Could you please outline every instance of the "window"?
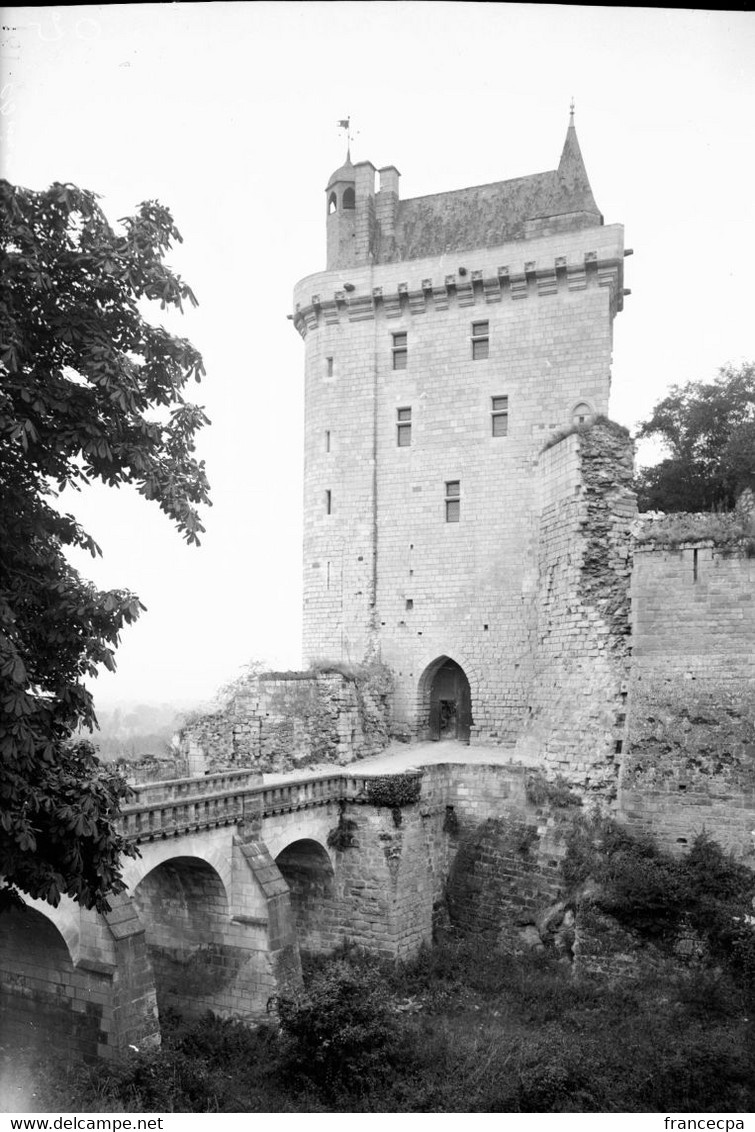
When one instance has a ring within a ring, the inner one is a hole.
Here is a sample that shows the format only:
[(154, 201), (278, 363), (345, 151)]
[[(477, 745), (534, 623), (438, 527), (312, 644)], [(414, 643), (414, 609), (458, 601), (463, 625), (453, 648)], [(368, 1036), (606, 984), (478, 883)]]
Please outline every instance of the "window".
[(411, 408), (399, 408), (397, 411), (397, 445), (400, 447), (408, 447), (411, 443)]
[(493, 396), (491, 399), (491, 410), (492, 436), (497, 437), (506, 436), (508, 432), (508, 396)]
[(330, 194), (328, 205), (328, 213), (333, 214), (337, 209), (337, 197), (335, 192)]
[(326, 377), (331, 378), (334, 376), (334, 359), (331, 355), (325, 358), (326, 366)]
[(351, 210), (355, 209), (355, 190), (349, 187), (344, 191), (342, 201), (342, 206), (344, 210)]
[(326, 430), (325, 435), (325, 449), (326, 453), (330, 453), (331, 449), (331, 434), (330, 430)]
[(393, 342), (392, 349), (394, 370), (402, 370), (407, 368), (408, 348), (408, 337), (407, 332), (399, 332), (392, 335)]
[(473, 360), (480, 360), (489, 358), (489, 321), (472, 322), (472, 356)]
[(332, 493), (330, 489), (325, 491), (325, 500), (326, 514), (331, 516), (332, 510)]
[(584, 423), (592, 417), (592, 408), (586, 403), (582, 402), (575, 406), (572, 413), (572, 417), (573, 423), (580, 424)]
[(447, 481), (445, 485), (445, 514), (447, 523), (455, 522), (459, 522), (460, 516), (460, 481)]

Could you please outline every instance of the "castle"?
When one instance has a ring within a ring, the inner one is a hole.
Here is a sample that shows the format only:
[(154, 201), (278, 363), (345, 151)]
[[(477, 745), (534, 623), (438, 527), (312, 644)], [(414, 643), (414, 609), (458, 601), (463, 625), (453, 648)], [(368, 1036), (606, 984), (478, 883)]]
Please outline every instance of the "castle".
[(623, 305), (623, 227), (603, 224), (582, 159), (572, 114), (556, 171), (403, 201), (399, 196), (399, 173), (393, 165), (380, 169), (377, 193), (373, 163), (348, 161), (331, 176), (326, 187), (327, 268), (295, 286), (294, 323), (305, 343), (304, 661), (325, 657), (354, 662), (378, 655), (395, 673), (394, 722), (412, 734), (513, 744), (521, 737), (537, 680), (534, 602), (538, 587), (538, 526), (543, 504), (542, 448), (557, 429), (608, 413), (613, 319)]
[[(755, 520), (749, 515), (636, 517), (631, 439), (607, 419), (612, 321), (624, 297), (622, 228), (601, 222), (571, 122), (558, 169), (532, 177), (401, 202), (396, 169), (383, 169), (378, 193), (372, 164), (346, 162), (326, 186), (328, 269), (297, 285), (293, 321), (306, 342), (305, 644), (310, 670), (258, 675), (224, 710), (199, 718), (184, 730), (189, 757), (182, 777), (139, 785), (121, 820), (122, 832), (142, 853), (124, 864), (125, 889), (103, 915), (64, 898), (56, 909), (38, 899), (0, 917), (0, 1010), (6, 1042), (38, 1036), (86, 1058), (117, 1057), (159, 1041), (158, 1008), (263, 1019), (273, 996), (300, 979), (299, 950), (325, 953), (347, 940), (391, 958), (405, 958), (430, 941), (436, 916), (444, 907), (458, 929), (519, 947), (564, 895), (559, 865), (572, 812), (589, 800), (678, 853), (704, 831), (750, 865), (755, 859)], [(449, 744), (449, 758), (403, 775), (343, 766), (381, 749), (403, 728), (404, 735), (489, 744), (474, 761)], [(574, 971), (610, 971), (627, 964), (627, 937), (597, 927), (589, 912), (574, 919)], [(263, 781), (259, 771), (297, 771), (315, 762), (331, 767)]]

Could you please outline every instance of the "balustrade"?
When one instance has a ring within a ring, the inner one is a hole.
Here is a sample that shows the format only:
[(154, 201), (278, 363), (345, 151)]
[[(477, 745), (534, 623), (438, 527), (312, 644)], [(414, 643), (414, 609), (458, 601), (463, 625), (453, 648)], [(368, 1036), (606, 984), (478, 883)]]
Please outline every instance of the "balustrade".
[(127, 839), (139, 841), (176, 836), (182, 833), (236, 823), (250, 819), (298, 811), (340, 800), (357, 801), (364, 796), (369, 778), (340, 772), (324, 776), (303, 778), (265, 785), (257, 771), (248, 769), (205, 776), (138, 785), (134, 789), (134, 799), (122, 810), (121, 831)]

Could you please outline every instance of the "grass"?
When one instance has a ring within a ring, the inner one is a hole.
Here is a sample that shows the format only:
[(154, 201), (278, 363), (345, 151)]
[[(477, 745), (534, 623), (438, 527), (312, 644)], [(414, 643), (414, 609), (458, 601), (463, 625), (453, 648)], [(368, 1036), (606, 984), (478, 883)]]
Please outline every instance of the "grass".
[[(400, 965), (377, 961), (348, 946), (335, 958), (307, 963), (305, 997), (288, 1002), (285, 1027), (251, 1028), (208, 1016), (201, 1020), (163, 1019), (164, 1043), (160, 1053), (140, 1054), (118, 1070), (104, 1065), (80, 1070), (72, 1079), (42, 1059), (34, 1065), (36, 1095), (28, 1111), (263, 1112), (584, 1112), (753, 1111), (755, 1031), (737, 986), (717, 971), (661, 974), (645, 984), (573, 979), (569, 969), (545, 955), (515, 955), (493, 950), (474, 938), (449, 940)], [(317, 1052), (335, 1036), (346, 1052), (327, 1063)], [(370, 993), (357, 1002), (350, 990), (355, 986), (366, 986)], [(379, 1035), (381, 1056), (375, 1059), (374, 1036)]]

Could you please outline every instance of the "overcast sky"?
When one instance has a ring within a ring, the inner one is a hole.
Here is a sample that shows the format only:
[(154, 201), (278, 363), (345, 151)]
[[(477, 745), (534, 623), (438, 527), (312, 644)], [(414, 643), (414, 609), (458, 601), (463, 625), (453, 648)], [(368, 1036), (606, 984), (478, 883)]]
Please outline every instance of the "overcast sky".
[(75, 562), (98, 585), (136, 590), (149, 610), (123, 637), (116, 676), (103, 675), (95, 688), (97, 700), (190, 701), (206, 699), (252, 656), (283, 668), (300, 663), (303, 345), (287, 318), (295, 281), (325, 266), (325, 183), (345, 154), (336, 122), (350, 114), (357, 132), (352, 157), (399, 168), (404, 199), (556, 168), (574, 96), (578, 135), (594, 194), (607, 223), (623, 223), (634, 256), (625, 263), (630, 296), (616, 321), (611, 416), (632, 428), (672, 383), (711, 378), (720, 365), (754, 357), (755, 195), (752, 190), (753, 122), (755, 118), (755, 17), (750, 13), (471, 3), (256, 3), (9, 8), (3, 9), (1, 175), (35, 189), (66, 180), (96, 191), (112, 221), (154, 197), (171, 208), (185, 241), (169, 259), (195, 290), (201, 306), (171, 327), (192, 340), (206, 358), (207, 378), (195, 393), (213, 422), (200, 441), (215, 498), (201, 549), (188, 548), (157, 508), (126, 491), (94, 490), (69, 504), (103, 548), (104, 560)]

